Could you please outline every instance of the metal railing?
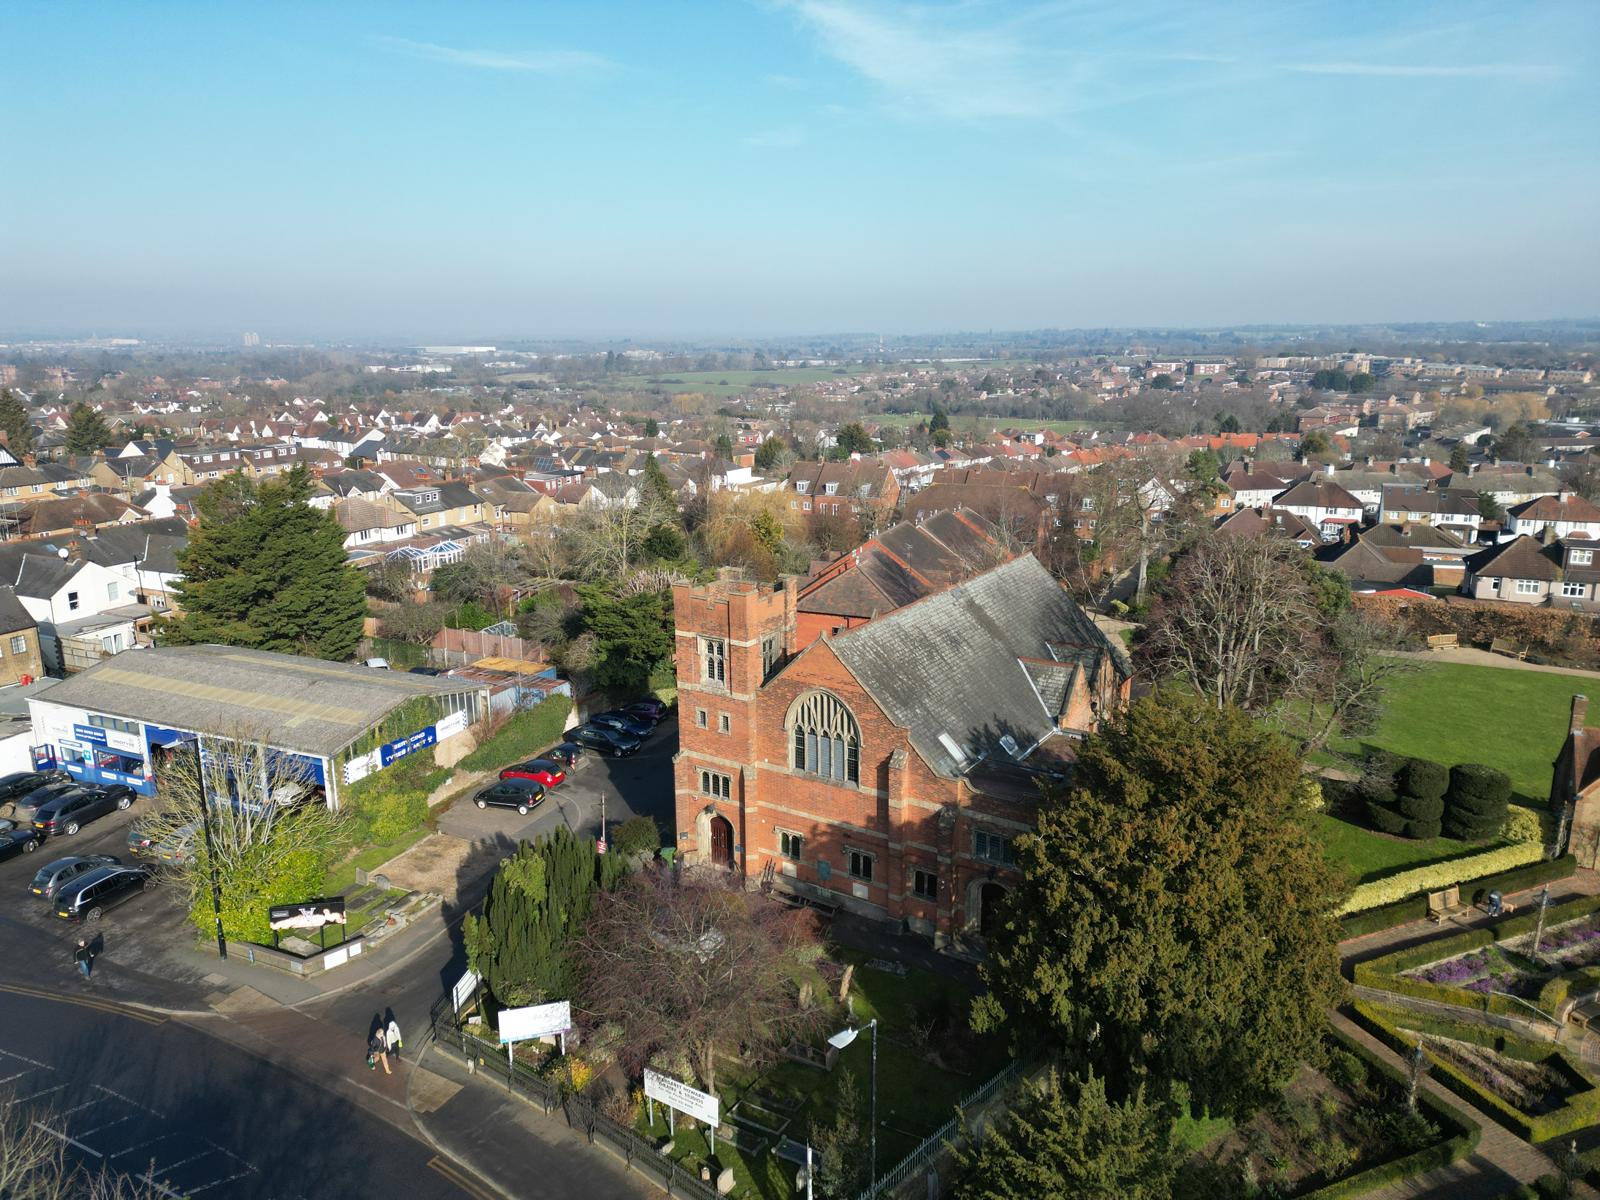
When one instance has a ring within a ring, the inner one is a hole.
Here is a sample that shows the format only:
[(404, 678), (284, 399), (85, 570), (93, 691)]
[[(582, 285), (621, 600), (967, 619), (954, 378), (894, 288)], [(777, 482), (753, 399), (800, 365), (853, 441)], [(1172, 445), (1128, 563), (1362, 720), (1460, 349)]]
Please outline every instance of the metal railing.
[(546, 1116), (560, 1112), (572, 1129), (582, 1132), (590, 1144), (601, 1143), (624, 1160), (625, 1164), (673, 1196), (697, 1200), (719, 1200), (715, 1187), (660, 1152), (649, 1139), (598, 1111), (586, 1098), (565, 1092), (524, 1064), (511, 1061), (501, 1046), (464, 1031), (456, 1020), (449, 995), (434, 1005), (429, 1018), (435, 1042), (462, 1053), (475, 1070), (490, 1074), (513, 1092), (535, 1104)]
[(968, 1112), (983, 1104), (1012, 1083), (1023, 1072), (1024, 1064), (1019, 1060), (1014, 1060), (1002, 1070), (961, 1099), (957, 1105), (958, 1113), (926, 1138), (902, 1160), (878, 1177), (876, 1185), (863, 1190), (858, 1200), (871, 1200), (898, 1185), (920, 1170), (926, 1169), (939, 1154), (943, 1153), (961, 1126)]

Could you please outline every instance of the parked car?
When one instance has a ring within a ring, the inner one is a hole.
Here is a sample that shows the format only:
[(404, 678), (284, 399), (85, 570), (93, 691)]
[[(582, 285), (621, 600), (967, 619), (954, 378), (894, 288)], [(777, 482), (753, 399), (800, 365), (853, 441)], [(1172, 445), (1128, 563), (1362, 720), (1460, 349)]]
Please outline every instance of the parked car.
[(547, 791), (542, 785), (530, 779), (503, 779), (480, 790), (474, 797), (474, 804), (481, 809), (491, 806), (514, 808), (520, 815), (525, 815), (544, 800)]
[(37, 848), (41, 840), (35, 831), (30, 828), (13, 827), (0, 832), (0, 861), (25, 853), (29, 853)]
[(443, 673), (441, 668), (429, 666), (414, 666), (407, 669), (409, 673), (432, 677), (440, 676)]
[(567, 736), (572, 742), (606, 756), (619, 757), (635, 753), (642, 744), (642, 740), (619, 730), (593, 725), (581, 725), (570, 731)]
[(552, 760), (563, 766), (569, 775), (574, 771), (584, 755), (584, 748), (572, 742), (565, 742), (544, 752), (539, 756), (541, 759)]
[(198, 827), (192, 824), (181, 826), (163, 836), (158, 832), (137, 823), (128, 831), (127, 846), (130, 853), (138, 857), (156, 860), (167, 865), (184, 864), (193, 854)]
[(102, 866), (83, 875), (58, 889), (55, 899), (54, 911), (59, 918), (76, 922), (96, 922), (108, 910), (144, 893), (154, 880), (149, 868), (142, 867)]
[(589, 724), (614, 729), (641, 740), (647, 737), (653, 729), (652, 723), (629, 715), (621, 710), (612, 710), (593, 715), (589, 720)]
[(39, 807), (34, 816), (33, 827), (42, 837), (76, 834), (82, 826), (111, 812), (128, 808), (135, 797), (133, 790), (125, 784), (83, 786), (56, 797)]
[(86, 856), (71, 856), (55, 860), (42, 867), (34, 876), (29, 887), (30, 894), (47, 898), (53, 898), (61, 888), (91, 871), (107, 866), (122, 866), (118, 858), (107, 855), (90, 855)]
[(519, 779), (527, 779), (535, 781), (548, 789), (559, 785), (566, 779), (566, 773), (561, 764), (551, 759), (535, 758), (522, 763), (514, 764), (502, 770), (499, 774), (500, 780)]
[(44, 783), (15, 800), (11, 817), (20, 823), (26, 823), (31, 827), (39, 808), (50, 801), (63, 795), (80, 789), (84, 785), (68, 777)]
[(53, 783), (70, 782), (69, 778), (63, 770), (18, 772), (0, 777), (0, 806), (12, 803), (38, 788)]
[(654, 698), (647, 698), (642, 700), (623, 705), (621, 711), (642, 720), (646, 720), (653, 725), (658, 724), (668, 715), (669, 707), (661, 700)]

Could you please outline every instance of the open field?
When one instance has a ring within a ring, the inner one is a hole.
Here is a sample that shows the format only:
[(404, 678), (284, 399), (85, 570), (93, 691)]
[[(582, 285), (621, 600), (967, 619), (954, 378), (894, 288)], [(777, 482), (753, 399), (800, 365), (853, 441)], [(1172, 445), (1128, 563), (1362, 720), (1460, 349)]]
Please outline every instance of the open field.
[(672, 372), (619, 376), (603, 381), (610, 386), (630, 390), (661, 390), (672, 394), (694, 392), (724, 398), (755, 390), (782, 389), (863, 373), (869, 370), (858, 365), (849, 368), (814, 367), (765, 370), (693, 372)]

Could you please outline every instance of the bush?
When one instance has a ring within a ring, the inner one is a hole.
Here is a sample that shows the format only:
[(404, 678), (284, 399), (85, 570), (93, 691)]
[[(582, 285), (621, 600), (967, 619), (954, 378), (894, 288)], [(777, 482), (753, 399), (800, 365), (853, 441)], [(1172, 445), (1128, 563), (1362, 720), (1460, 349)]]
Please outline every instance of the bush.
[(1292, 800), (1297, 808), (1309, 812), (1320, 812), (1325, 810), (1327, 806), (1324, 796), (1322, 783), (1315, 775), (1303, 774), (1292, 790)]
[(635, 816), (618, 826), (612, 838), (614, 851), (627, 859), (638, 853), (649, 853), (653, 855), (661, 846), (660, 832), (654, 820), (647, 816)]
[(1516, 843), (1544, 843), (1543, 824), (1538, 813), (1533, 810), (1519, 806), (1512, 806), (1508, 810), (1502, 834), (1505, 840)]
[(555, 694), (534, 707), (517, 713), (507, 720), (475, 749), (460, 760), (458, 767), (469, 771), (498, 770), (512, 763), (532, 757), (558, 742), (572, 707), (571, 698)]
[(1430, 839), (1440, 836), (1444, 803), (1442, 797), (1404, 794), (1398, 800), (1400, 814), (1406, 818), (1405, 835), (1415, 839)]
[[(1570, 876), (1576, 868), (1575, 857), (1568, 855), (1552, 861), (1541, 861), (1507, 871), (1454, 881), (1462, 885), (1462, 897), (1474, 904), (1483, 903), (1489, 891), (1497, 890), (1507, 895), (1546, 882)], [(1425, 890), (1394, 902), (1350, 913), (1341, 919), (1341, 940), (1354, 938), (1422, 919), (1426, 916)], [(1454, 861), (1465, 866), (1477, 864), (1487, 855), (1478, 855)]]
[(1379, 832), (1397, 836), (1405, 833), (1407, 822), (1405, 817), (1400, 812), (1377, 800), (1369, 799), (1367, 803), (1367, 819), (1372, 828)]
[(1461, 764), (1451, 768), (1449, 789), (1447, 794), (1444, 827), (1449, 836), (1463, 840), (1476, 841), (1495, 836), (1504, 827), (1511, 790), (1510, 778), (1502, 771), (1480, 764)]
[[(1359, 912), (1469, 881), (1477, 881), (1503, 891), (1513, 891), (1539, 881), (1519, 882), (1512, 886), (1502, 881), (1492, 884), (1484, 877), (1542, 860), (1543, 848), (1540, 844), (1518, 843), (1447, 861), (1423, 866), (1355, 887), (1339, 913)], [(1573, 865), (1545, 876), (1551, 878), (1572, 873)]]
[(430, 754), (420, 754), (408, 757), (345, 788), (342, 793), (342, 803), (351, 814), (358, 841), (379, 844), (393, 841), (420, 825), (427, 817), (429, 795), (450, 776), (450, 770), (436, 767)]
[(1442, 764), (1418, 758), (1408, 758), (1399, 769), (1396, 782), (1398, 792), (1403, 796), (1442, 801), (1447, 791), (1450, 780), (1450, 770)]

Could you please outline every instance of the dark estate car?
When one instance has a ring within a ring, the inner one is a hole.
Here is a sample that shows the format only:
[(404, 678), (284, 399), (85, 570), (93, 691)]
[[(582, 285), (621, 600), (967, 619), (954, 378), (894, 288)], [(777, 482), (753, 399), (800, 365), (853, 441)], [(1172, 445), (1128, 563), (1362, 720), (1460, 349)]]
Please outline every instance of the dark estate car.
[(69, 777), (47, 781), (20, 796), (14, 802), (14, 807), (11, 816), (20, 823), (32, 824), (40, 807), (52, 800), (66, 794), (80, 789), (83, 785)]
[(658, 724), (668, 715), (669, 707), (662, 701), (653, 697), (623, 705), (621, 711), (638, 719), (647, 721), (653, 725)]
[(107, 866), (121, 866), (120, 860), (113, 856), (105, 855), (72, 856), (52, 861), (37, 872), (30, 883), (29, 891), (32, 895), (51, 898), (63, 887), (91, 871)]
[(52, 783), (71, 782), (65, 772), (54, 770), (41, 772), (35, 771), (19, 772), (0, 777), (0, 806), (12, 803), (40, 787)]
[(563, 782), (566, 777), (566, 771), (558, 761), (546, 758), (536, 758), (507, 767), (499, 773), (500, 780), (522, 779), (535, 781), (547, 788), (552, 788)]
[(133, 790), (124, 784), (83, 786), (53, 798), (39, 807), (34, 815), (33, 828), (43, 837), (60, 834), (75, 835), (81, 826), (113, 811), (129, 808), (135, 796)]
[(20, 854), (31, 852), (36, 849), (41, 840), (33, 828), (13, 827), (0, 831), (0, 860), (5, 860)]
[(408, 668), (408, 673), (425, 676), (433, 677), (441, 675), (442, 671), (440, 668), (428, 666), (415, 666)]
[(589, 720), (589, 724), (616, 730), (641, 740), (647, 737), (653, 729), (653, 723), (633, 716), (621, 710), (611, 710), (593, 715)]
[(58, 889), (53, 908), (59, 918), (76, 922), (97, 922), (104, 912), (142, 894), (152, 882), (153, 876), (147, 867), (103, 866), (84, 874)]
[(490, 805), (513, 808), (521, 815), (525, 815), (544, 800), (546, 792), (542, 785), (532, 780), (524, 779), (502, 780), (480, 790), (474, 797), (474, 804), (482, 810)]
[(637, 751), (642, 743), (641, 739), (617, 730), (593, 725), (582, 725), (568, 732), (569, 740), (587, 749), (591, 749), (603, 755), (618, 757), (631, 754)]

